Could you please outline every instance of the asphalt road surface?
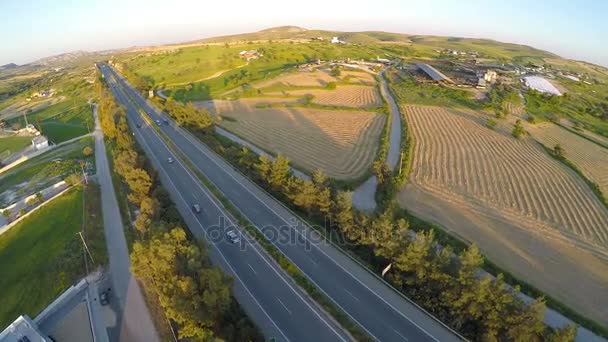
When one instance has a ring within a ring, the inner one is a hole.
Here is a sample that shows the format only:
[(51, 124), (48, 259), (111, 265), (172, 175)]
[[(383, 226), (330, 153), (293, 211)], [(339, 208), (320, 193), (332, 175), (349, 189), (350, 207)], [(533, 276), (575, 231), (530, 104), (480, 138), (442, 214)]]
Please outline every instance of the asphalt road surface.
[[(163, 124), (158, 127), (222, 193), (289, 259), (327, 296), (375, 339), (385, 341), (452, 341), (462, 339), (458, 335), (401, 295), (376, 276), (325, 240), (316, 232), (276, 200), (254, 184), (194, 137), (169, 120), (170, 124)], [(153, 121), (162, 120), (163, 114), (156, 112), (137, 91), (132, 88), (121, 78), (117, 77), (123, 88), (128, 94)]]
[(130, 260), (121, 217), (112, 181), (102, 133), (97, 115), (95, 115), (96, 126), (94, 135), (95, 143), (97, 175), (101, 189), (101, 194), (104, 229), (109, 259), (109, 270), (112, 286), (110, 301), (117, 317), (115, 326), (109, 329), (110, 340), (115, 341), (151, 342), (160, 341), (138, 283), (130, 272)]
[[(234, 295), (248, 315), (268, 338), (273, 338), (277, 341), (347, 341), (352, 338), (322, 310), (299, 288), (265, 252), (260, 246), (243, 231), (235, 227), (232, 219), (208, 190), (201, 186), (199, 182), (171, 151), (155, 130), (154, 124), (142, 119), (134, 106), (117, 86), (107, 66), (101, 66), (101, 70), (117, 100), (127, 108), (127, 117), (137, 140), (145, 151), (153, 165), (158, 171), (162, 183), (171, 196), (188, 227), (196, 238), (203, 238), (211, 245), (210, 252), (212, 260), (234, 279)], [(241, 242), (233, 245), (226, 237), (226, 232), (231, 229), (236, 229), (241, 237)], [(195, 213), (192, 207), (195, 203), (200, 205), (201, 213)], [(169, 157), (173, 157), (174, 163), (167, 162)], [(142, 127), (136, 128), (138, 124)]]

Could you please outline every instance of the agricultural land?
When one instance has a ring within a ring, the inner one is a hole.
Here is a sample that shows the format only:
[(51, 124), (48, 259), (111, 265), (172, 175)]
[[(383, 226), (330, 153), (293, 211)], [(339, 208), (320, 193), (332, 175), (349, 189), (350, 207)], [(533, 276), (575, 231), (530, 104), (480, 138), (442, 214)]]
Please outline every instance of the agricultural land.
[(422, 218), (438, 223), (461, 238), (476, 243), (491, 260), (585, 314), (605, 323), (607, 304), (597, 298), (606, 298), (608, 286), (608, 264), (605, 258), (608, 241), (608, 211), (583, 180), (576, 173), (548, 155), (540, 146), (530, 139), (517, 140), (509, 134), (510, 125), (504, 123), (493, 130), (485, 126), (487, 116), (466, 110), (421, 106), (403, 106), (402, 111), (415, 140), (410, 182), (398, 196), (400, 204)]

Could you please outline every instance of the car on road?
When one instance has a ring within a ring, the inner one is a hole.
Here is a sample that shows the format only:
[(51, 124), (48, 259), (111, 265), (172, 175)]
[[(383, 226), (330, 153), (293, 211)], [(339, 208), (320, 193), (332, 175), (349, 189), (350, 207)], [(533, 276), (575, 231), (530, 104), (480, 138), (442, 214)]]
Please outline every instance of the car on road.
[(136, 124), (137, 128), (141, 128), (142, 127), (142, 123), (138, 123)]
[(165, 117), (163, 117), (162, 120), (167, 126), (169, 123), (168, 119)]
[(235, 230), (230, 230), (226, 232), (226, 234), (228, 238), (231, 243), (236, 244), (240, 242), (240, 237)]
[(158, 126), (161, 126), (161, 121), (159, 120), (157, 120), (155, 121)]
[(105, 291), (101, 293), (99, 299), (100, 297), (100, 304), (103, 305), (107, 305), (109, 304), (110, 296), (108, 291)]
[(199, 204), (193, 204), (192, 207), (193, 211), (198, 214), (199, 213), (201, 213), (201, 208)]
[(167, 160), (168, 163), (170, 164), (174, 163), (174, 159), (172, 157), (168, 157)]

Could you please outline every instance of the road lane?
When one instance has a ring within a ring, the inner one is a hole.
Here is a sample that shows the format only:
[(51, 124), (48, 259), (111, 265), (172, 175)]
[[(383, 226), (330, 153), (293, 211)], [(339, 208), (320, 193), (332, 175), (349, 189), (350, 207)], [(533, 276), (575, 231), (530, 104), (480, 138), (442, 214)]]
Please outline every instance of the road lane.
[[(225, 230), (234, 227), (232, 219), (217, 203), (212, 194), (200, 185), (198, 181), (182, 164), (156, 132), (154, 127), (148, 125), (114, 82), (103, 67), (102, 71), (109, 81), (110, 87), (119, 102), (126, 106), (129, 123), (134, 130), (135, 136), (159, 173), (162, 182), (169, 192), (176, 205), (194, 236), (198, 238), (204, 238), (212, 247), (210, 251), (212, 260), (234, 278), (234, 293), (245, 310), (268, 338), (273, 337), (278, 340), (305, 341), (347, 341), (350, 337), (310, 300), (259, 246), (259, 245), (241, 230), (242, 241), (240, 246), (229, 243), (225, 237)], [(202, 212), (196, 215), (190, 208), (195, 203), (200, 204)], [(279, 300), (292, 308), (292, 315), (285, 315), (285, 310)], [(170, 165), (167, 161), (170, 155), (176, 161)], [(136, 128), (135, 123), (143, 123), (142, 128)]]
[[(384, 341), (400, 341), (405, 337), (413, 341), (443, 341), (460, 340), (459, 336), (418, 307), (400, 295), (386, 284), (327, 242), (316, 232), (278, 202), (238, 172), (220, 157), (191, 135), (171, 121), (171, 125), (162, 125), (160, 129), (192, 162), (254, 225), (264, 233), (272, 237), (270, 241), (289, 259), (323, 292), (338, 306), (375, 338)], [(160, 119), (163, 115), (155, 111), (139, 94), (119, 77), (121, 84), (133, 100), (154, 120)]]

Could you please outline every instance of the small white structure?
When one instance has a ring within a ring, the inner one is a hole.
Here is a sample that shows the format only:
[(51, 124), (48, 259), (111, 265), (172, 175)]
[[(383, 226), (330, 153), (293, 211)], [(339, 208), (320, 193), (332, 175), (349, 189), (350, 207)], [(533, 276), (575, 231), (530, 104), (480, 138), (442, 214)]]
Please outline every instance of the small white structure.
[(154, 90), (149, 90), (149, 98), (153, 98), (154, 96)]
[(33, 147), (37, 150), (41, 150), (47, 148), (48, 148), (49, 144), (48, 143), (48, 139), (45, 137), (41, 135), (39, 136), (37, 136), (32, 139), (32, 143)]
[(26, 315), (23, 315), (18, 317), (15, 321), (8, 326), (4, 331), (0, 332), (0, 342), (15, 342), (19, 341), (42, 342), (51, 342), (52, 340), (44, 335), (39, 329), (38, 325), (33, 321)]
[(580, 79), (577, 77), (570, 75), (563, 75), (563, 77), (564, 77), (571, 80), (576, 82), (580, 82)]
[(336, 44), (341, 43), (346, 43), (338, 38), (340, 37), (332, 37), (331, 42), (332, 43)]
[(544, 93), (548, 93), (553, 95), (562, 96), (561, 92), (552, 84), (544, 78), (539, 76), (527, 76), (523, 78), (523, 79), (526, 86), (530, 88), (538, 91)]

